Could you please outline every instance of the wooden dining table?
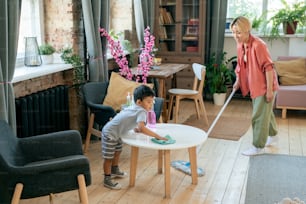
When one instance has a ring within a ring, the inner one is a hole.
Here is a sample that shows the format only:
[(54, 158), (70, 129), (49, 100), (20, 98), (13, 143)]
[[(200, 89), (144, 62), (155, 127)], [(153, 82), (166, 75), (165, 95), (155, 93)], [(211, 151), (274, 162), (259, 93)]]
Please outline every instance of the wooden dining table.
[[(157, 66), (153, 66), (153, 67), (149, 72), (148, 78), (154, 78), (158, 80), (158, 86), (159, 84), (158, 90), (158, 94), (157, 92), (158, 97), (166, 98), (166, 80), (169, 79), (175, 78), (177, 73), (183, 70), (188, 68), (190, 65), (191, 64), (172, 63), (163, 63)], [(136, 73), (137, 68), (133, 68), (131, 72)]]

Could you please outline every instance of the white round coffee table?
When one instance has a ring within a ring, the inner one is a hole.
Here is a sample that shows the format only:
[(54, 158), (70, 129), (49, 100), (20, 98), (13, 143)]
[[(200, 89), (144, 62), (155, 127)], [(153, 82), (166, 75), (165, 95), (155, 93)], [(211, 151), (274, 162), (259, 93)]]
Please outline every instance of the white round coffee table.
[(122, 137), (123, 142), (131, 146), (131, 152), (130, 175), (130, 187), (135, 185), (136, 172), (139, 148), (155, 149), (159, 151), (158, 160), (158, 172), (162, 174), (162, 161), (164, 158), (165, 184), (165, 197), (169, 199), (171, 195), (170, 190), (170, 150), (180, 149), (187, 148), (189, 153), (190, 166), (191, 170), (192, 184), (197, 184), (197, 156), (196, 147), (200, 145), (206, 141), (207, 137), (206, 132), (198, 128), (186, 125), (179, 124), (163, 123), (157, 123), (155, 131), (162, 136), (170, 135), (176, 142), (172, 144), (163, 145), (152, 142), (150, 137), (141, 133), (136, 133), (133, 131), (131, 131), (126, 135)]

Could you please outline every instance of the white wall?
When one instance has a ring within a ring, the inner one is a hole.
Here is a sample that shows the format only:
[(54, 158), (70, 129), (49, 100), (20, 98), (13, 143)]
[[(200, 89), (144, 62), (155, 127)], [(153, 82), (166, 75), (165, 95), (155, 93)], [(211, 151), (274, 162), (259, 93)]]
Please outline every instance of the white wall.
[[(283, 38), (284, 39), (279, 39), (271, 41), (270, 40), (269, 42), (267, 37), (261, 37), (266, 43), (270, 52), (271, 56), (273, 60), (276, 60), (278, 56), (301, 56), (306, 57), (306, 41), (304, 41), (304, 36), (298, 35), (300, 36), (292, 35), (288, 35)], [(233, 34), (225, 34), (224, 49), (227, 53), (227, 58), (229, 58), (233, 56), (236, 56), (236, 43), (232, 35)]]

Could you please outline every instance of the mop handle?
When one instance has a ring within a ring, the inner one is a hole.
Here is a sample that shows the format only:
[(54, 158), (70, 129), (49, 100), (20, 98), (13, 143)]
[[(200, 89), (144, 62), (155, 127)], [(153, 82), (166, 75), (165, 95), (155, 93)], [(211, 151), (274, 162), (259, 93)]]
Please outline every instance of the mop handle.
[(212, 130), (222, 114), (228, 104), (233, 96), (235, 92), (235, 89), (233, 89), (230, 95), (223, 106), (218, 114), (209, 128), (207, 132), (207, 136), (209, 136)]

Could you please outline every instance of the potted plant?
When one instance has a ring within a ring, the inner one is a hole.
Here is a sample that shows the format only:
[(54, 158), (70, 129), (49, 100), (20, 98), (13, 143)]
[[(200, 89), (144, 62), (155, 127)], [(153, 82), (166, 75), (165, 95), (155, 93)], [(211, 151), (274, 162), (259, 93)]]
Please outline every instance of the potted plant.
[[(234, 72), (230, 69), (229, 69), (228, 65), (232, 60), (236, 59), (236, 56), (233, 57), (229, 59), (226, 59), (226, 52), (222, 52), (224, 53), (221, 53), (220, 60), (218, 60), (215, 53), (213, 53), (209, 61), (206, 65), (206, 75), (205, 84), (210, 93), (213, 97), (214, 99), (214, 103), (218, 105), (222, 105), (223, 104), (225, 100), (228, 87), (232, 84), (232, 81)], [(223, 98), (222, 99), (221, 103), (216, 101), (218, 97), (219, 97)]]
[(55, 48), (51, 45), (47, 43), (45, 44), (43, 44), (39, 46), (39, 53), (41, 56), (42, 60), (44, 64), (48, 64), (53, 63), (53, 53), (55, 52)]
[(263, 25), (264, 20), (262, 16), (257, 17), (256, 15), (252, 20), (252, 31), (256, 33), (257, 32), (258, 32), (261, 27), (262, 23)]
[[(300, 2), (292, 4), (287, 3), (285, 0), (281, 0), (282, 3), (284, 7), (283, 8), (278, 10), (269, 20), (272, 24), (272, 26), (269, 32), (268, 31), (270, 41), (271, 40), (280, 37), (280, 33), (279, 30), (280, 26), (283, 26), (283, 33), (286, 34), (294, 34), (298, 25), (302, 27), (306, 26), (306, 7), (305, 2)], [(306, 38), (306, 31), (305, 33), (305, 40)]]
[(63, 61), (67, 64), (71, 64), (74, 68), (74, 84), (77, 85), (83, 84), (85, 80), (84, 73), (84, 67), (83, 62), (80, 56), (74, 53), (72, 48), (70, 47), (66, 47), (61, 50), (61, 54), (60, 56)]

